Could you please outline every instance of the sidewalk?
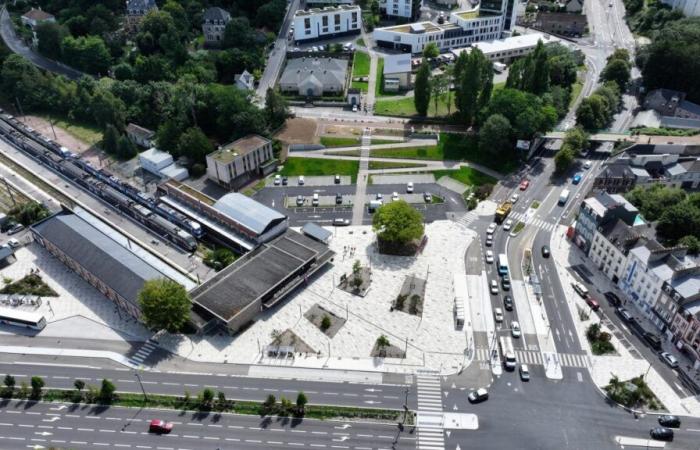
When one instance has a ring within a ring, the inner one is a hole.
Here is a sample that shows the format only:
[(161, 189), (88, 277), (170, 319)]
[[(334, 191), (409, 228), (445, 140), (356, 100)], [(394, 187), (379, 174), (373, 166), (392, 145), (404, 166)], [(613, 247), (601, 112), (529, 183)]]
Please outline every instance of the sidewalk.
[[(645, 380), (651, 389), (671, 414), (700, 416), (700, 402), (697, 398), (692, 396), (684, 398), (679, 397), (669, 385), (649, 363), (646, 359), (638, 359), (631, 355), (628, 349), (612, 334), (612, 342), (618, 354), (614, 355), (597, 356), (592, 354), (585, 332), (588, 326), (594, 323), (601, 323), (598, 315), (591, 313), (588, 320), (580, 321), (576, 306), (585, 307), (585, 302), (571, 289), (571, 282), (575, 280), (569, 271), (569, 252), (573, 250), (570, 243), (565, 236), (567, 226), (560, 226), (552, 233), (551, 249), (559, 277), (563, 286), (576, 331), (582, 346), (591, 360), (589, 371), (594, 382), (601, 391), (609, 383), (611, 376), (616, 375), (622, 380), (627, 380), (631, 378), (646, 374)], [(601, 325), (602, 330), (610, 332), (605, 326)]]

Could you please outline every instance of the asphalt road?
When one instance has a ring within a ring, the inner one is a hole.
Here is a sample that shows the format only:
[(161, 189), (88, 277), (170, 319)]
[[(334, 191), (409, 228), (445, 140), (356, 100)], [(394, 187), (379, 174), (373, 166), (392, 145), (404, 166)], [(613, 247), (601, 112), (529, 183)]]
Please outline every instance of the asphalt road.
[[(366, 423), (287, 418), (246, 416), (239, 415), (112, 407), (81, 406), (69, 404), (4, 401), (0, 405), (0, 440), (3, 450), (57, 446), (76, 449), (119, 448), (159, 449), (214, 449), (227, 448), (259, 450), (264, 449), (312, 448), (323, 449), (415, 449), (415, 428), (405, 426), (402, 431), (394, 424)], [(161, 435), (148, 432), (148, 423), (155, 418), (174, 423), (172, 433)]]

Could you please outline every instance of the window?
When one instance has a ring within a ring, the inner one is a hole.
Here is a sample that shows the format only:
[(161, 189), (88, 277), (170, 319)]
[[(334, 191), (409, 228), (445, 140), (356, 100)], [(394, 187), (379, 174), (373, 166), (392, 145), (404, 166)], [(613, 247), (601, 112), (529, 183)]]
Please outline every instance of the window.
[(304, 21), (304, 28), (309, 29), (310, 29), (311, 25), (310, 24), (310, 18), (305, 18)]
[(322, 19), (322, 25), (323, 27), (327, 27), (328, 25), (328, 16), (323, 16)]
[(334, 17), (334, 22), (337, 27), (340, 23), (340, 15), (338, 14), (337, 13)]

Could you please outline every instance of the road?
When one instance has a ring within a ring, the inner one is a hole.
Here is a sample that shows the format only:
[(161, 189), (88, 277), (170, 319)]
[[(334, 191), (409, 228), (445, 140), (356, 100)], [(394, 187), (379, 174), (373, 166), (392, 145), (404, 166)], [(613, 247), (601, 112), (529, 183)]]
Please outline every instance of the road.
[(20, 38), (15, 32), (11, 18), (4, 5), (0, 11), (0, 35), (5, 43), (11, 51), (23, 57), (39, 68), (61, 75), (74, 80), (81, 78), (83, 76), (91, 76), (63, 64), (47, 58), (35, 52), (24, 44)]
[[(312, 448), (321, 449), (415, 449), (414, 427), (404, 427), (402, 431), (394, 424), (329, 421), (293, 418), (244, 416), (240, 415), (95, 406), (17, 401), (5, 401), (0, 406), (0, 440), (3, 450), (57, 446), (75, 449), (120, 448), (157, 449), (212, 449), (228, 448), (257, 450), (266, 449)], [(174, 423), (173, 432), (161, 435), (148, 432), (148, 424), (154, 417)]]

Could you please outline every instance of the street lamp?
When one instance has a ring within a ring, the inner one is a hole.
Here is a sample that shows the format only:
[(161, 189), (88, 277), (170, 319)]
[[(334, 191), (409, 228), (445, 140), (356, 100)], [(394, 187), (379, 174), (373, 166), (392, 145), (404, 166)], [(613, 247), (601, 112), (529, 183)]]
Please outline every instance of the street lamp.
[(148, 402), (148, 398), (144, 387), (142, 381), (138, 372), (134, 372), (134, 374), (138, 381), (143, 393), (144, 397), (144, 401)]

